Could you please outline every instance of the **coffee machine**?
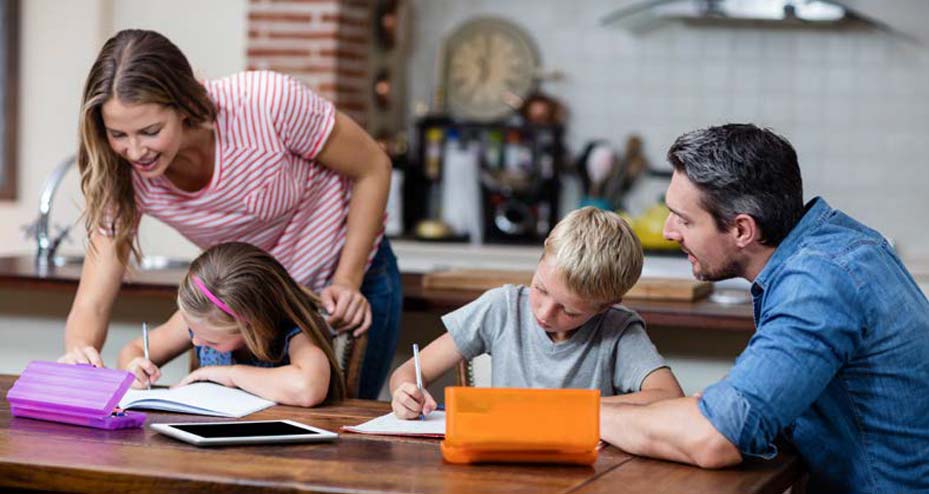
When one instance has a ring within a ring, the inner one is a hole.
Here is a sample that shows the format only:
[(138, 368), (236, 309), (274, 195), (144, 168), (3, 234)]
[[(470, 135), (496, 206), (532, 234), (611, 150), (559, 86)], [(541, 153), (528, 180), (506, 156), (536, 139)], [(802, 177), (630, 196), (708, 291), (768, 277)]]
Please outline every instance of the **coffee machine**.
[[(413, 179), (408, 174), (405, 192), (405, 225), (408, 232), (415, 233), (415, 225), (448, 216), (449, 207), (478, 208), (473, 212), (480, 223), (479, 239), (475, 239), (475, 229), (450, 229), (447, 240), (478, 240), (486, 243), (523, 244), (540, 244), (557, 221), (558, 195), (558, 179), (563, 157), (562, 127), (555, 125), (462, 122), (445, 119), (429, 118), (418, 121), (418, 166)], [(453, 187), (466, 188), (472, 185), (455, 182), (462, 175), (478, 181), (475, 201), (443, 201), (442, 193), (457, 192)], [(449, 167), (474, 166), (477, 173), (460, 174)], [(473, 156), (471, 160), (459, 159), (463, 156)], [(458, 153), (459, 149), (467, 149), (468, 153)]]
[(487, 243), (541, 243), (557, 221), (558, 189), (557, 185), (562, 151), (560, 129), (552, 126), (525, 126), (517, 128), (503, 128), (503, 147), (502, 160), (497, 164), (485, 162), (481, 177), (484, 212), (484, 238)]

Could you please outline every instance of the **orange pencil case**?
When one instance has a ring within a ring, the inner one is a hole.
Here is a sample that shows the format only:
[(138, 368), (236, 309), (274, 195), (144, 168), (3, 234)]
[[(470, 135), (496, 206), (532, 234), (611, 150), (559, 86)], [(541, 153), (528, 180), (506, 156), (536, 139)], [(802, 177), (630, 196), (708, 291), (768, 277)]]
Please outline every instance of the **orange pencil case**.
[(445, 392), (446, 418), (446, 434), (441, 446), (443, 458), (450, 463), (521, 462), (540, 463), (560, 463), (590, 465), (596, 461), (598, 452), (600, 390), (446, 387)]

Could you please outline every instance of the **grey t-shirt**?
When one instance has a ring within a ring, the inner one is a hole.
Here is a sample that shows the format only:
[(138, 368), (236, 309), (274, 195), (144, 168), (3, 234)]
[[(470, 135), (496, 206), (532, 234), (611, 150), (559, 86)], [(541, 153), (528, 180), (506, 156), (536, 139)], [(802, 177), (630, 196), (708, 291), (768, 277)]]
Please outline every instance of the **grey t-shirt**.
[(441, 318), (461, 354), (469, 359), (485, 353), (492, 355), (492, 386), (497, 387), (559, 388), (599, 389), (602, 397), (639, 391), (646, 376), (666, 364), (646, 334), (643, 321), (633, 312), (620, 305), (590, 319), (566, 341), (555, 343), (535, 321), (529, 303), (529, 287), (507, 285), (488, 291), (471, 303)]

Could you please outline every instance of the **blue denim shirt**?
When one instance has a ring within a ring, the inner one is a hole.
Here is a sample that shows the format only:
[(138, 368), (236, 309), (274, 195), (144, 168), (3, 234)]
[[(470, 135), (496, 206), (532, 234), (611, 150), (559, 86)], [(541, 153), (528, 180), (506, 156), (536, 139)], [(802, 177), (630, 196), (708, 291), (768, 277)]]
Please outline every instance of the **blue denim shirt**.
[(780, 434), (795, 445), (811, 471), (811, 492), (851, 492), (874, 493), (929, 492), (929, 303), (884, 237), (816, 198), (808, 206), (804, 217), (777, 248), (752, 285), (756, 332), (726, 378), (706, 389), (698, 406), (704, 416), (744, 454), (769, 458), (777, 453), (772, 441)]

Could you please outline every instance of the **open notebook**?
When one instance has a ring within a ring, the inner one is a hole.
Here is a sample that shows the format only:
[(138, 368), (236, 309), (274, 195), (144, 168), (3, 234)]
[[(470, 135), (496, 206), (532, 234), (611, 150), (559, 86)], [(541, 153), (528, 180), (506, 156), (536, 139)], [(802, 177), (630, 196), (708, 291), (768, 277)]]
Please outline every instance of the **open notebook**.
[(228, 417), (242, 417), (274, 405), (275, 403), (238, 389), (207, 382), (199, 382), (177, 388), (163, 389), (141, 390), (130, 389), (120, 401), (118, 406), (124, 409), (149, 409), (201, 415)]
[(389, 413), (356, 426), (343, 426), (342, 430), (358, 433), (369, 434), (445, 438), (445, 412), (436, 410), (432, 412), (422, 420), (405, 420), (397, 418), (393, 413)]

